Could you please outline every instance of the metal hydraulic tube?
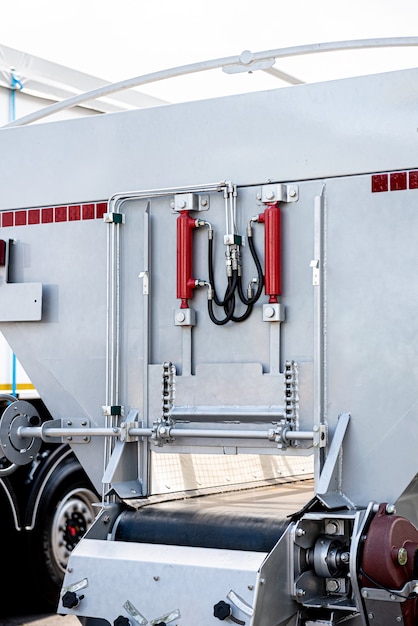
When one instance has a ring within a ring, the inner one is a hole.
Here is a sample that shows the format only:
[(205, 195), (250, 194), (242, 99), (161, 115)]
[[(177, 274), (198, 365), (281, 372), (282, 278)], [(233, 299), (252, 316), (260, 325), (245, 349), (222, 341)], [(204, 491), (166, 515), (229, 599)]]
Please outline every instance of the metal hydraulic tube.
[(193, 288), (197, 285), (192, 273), (193, 257), (192, 232), (197, 226), (196, 220), (190, 217), (189, 212), (186, 210), (181, 212), (177, 219), (177, 298), (181, 300), (181, 304), (180, 308), (189, 308), (188, 301), (193, 295)]
[(265, 244), (265, 277), (264, 279), (266, 295), (270, 296), (269, 303), (278, 303), (277, 297), (281, 295), (282, 287), (281, 246), (281, 213), (278, 202), (267, 203), (267, 207), (264, 212), (258, 216), (258, 222), (264, 222), (265, 226), (264, 242)]

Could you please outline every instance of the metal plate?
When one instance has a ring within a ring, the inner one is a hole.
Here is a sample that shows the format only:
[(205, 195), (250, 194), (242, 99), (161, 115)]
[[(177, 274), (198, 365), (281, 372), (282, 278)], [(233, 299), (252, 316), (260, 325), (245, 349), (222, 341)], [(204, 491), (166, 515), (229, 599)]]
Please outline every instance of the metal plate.
[(40, 425), (41, 421), (38, 413), (34, 407), (28, 402), (19, 400), (9, 405), (5, 410), (1, 418), (0, 427), (0, 449), (9, 461), (18, 465), (24, 465), (31, 462), (39, 451), (42, 442), (41, 438), (21, 437), (18, 433), (18, 429), (22, 427), (35, 426)]

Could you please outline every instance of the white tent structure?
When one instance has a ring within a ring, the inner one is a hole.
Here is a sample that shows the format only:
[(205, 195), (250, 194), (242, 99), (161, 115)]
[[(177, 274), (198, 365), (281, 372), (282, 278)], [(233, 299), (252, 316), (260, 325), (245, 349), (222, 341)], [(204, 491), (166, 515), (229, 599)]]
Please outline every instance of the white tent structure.
[[(23, 116), (52, 104), (89, 91), (103, 87), (110, 84), (104, 80), (43, 59), (12, 48), (0, 45), (0, 125), (4, 125), (16, 118)], [(113, 112), (163, 104), (164, 101), (134, 90), (129, 90), (94, 101), (86, 102), (50, 117), (48, 121), (84, 115)]]

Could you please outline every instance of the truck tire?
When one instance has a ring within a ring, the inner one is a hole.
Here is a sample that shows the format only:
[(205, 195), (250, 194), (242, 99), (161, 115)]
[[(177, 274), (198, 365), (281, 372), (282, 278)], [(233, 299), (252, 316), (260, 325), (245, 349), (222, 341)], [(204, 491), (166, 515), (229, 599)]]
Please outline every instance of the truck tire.
[(31, 579), (35, 582), (35, 599), (40, 601), (41, 607), (56, 610), (60, 592), (69, 556), (74, 548), (91, 525), (99, 510), (97, 506), (99, 496), (92, 486), (83, 469), (73, 454), (67, 454), (54, 470), (53, 477), (48, 480), (41, 494), (35, 527), (29, 535), (29, 550), (32, 566), (32, 574)]

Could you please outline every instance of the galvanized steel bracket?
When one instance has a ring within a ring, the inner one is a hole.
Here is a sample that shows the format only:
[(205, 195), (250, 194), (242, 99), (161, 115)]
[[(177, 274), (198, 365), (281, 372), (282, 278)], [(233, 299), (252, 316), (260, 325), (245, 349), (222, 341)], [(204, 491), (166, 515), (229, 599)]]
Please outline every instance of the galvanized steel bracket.
[(257, 195), (257, 200), (261, 201), (264, 204), (279, 202), (297, 202), (299, 198), (299, 193), (298, 186), (294, 184), (283, 184), (279, 183), (277, 184), (269, 184), (261, 186), (261, 191)]

